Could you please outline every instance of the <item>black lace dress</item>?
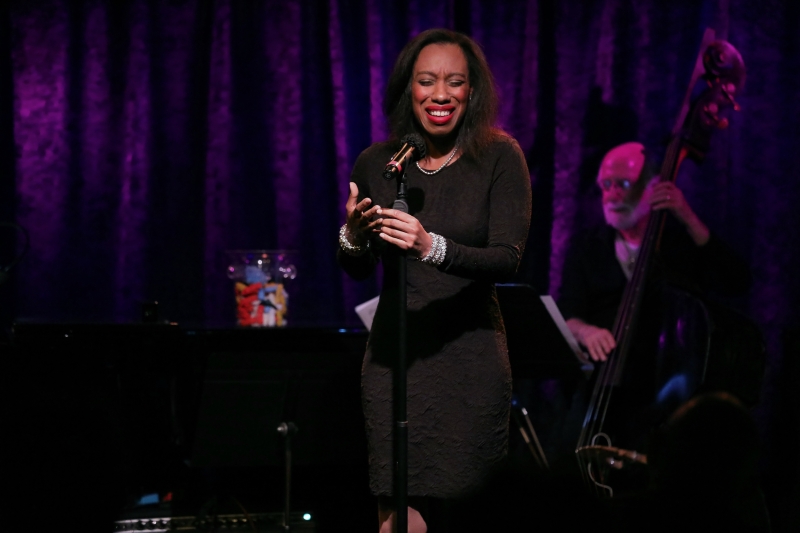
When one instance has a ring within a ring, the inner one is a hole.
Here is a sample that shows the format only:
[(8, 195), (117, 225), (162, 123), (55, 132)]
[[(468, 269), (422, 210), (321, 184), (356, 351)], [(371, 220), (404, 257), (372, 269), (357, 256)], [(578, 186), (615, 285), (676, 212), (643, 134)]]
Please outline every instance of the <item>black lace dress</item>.
[[(424, 175), (412, 164), (408, 170), (410, 212), (428, 231), (440, 234), (448, 240), (445, 260), (438, 268), (407, 258), (408, 462), (408, 495), (453, 498), (479, 485), (488, 470), (507, 454), (511, 382), (504, 328), (493, 283), (509, 279), (517, 269), (528, 233), (531, 205), (530, 179), (524, 156), (514, 140), (502, 136), (475, 161), (463, 156), (435, 175)], [(339, 262), (348, 274), (359, 280), (371, 275), (378, 261), (383, 261), (384, 283), (368, 343), (362, 371), (362, 396), (369, 450), (370, 487), (376, 495), (392, 495), (392, 371), (397, 339), (395, 312), (398, 308), (396, 274), (398, 263), (391, 247), (376, 239), (369, 254), (353, 258), (339, 251)], [(396, 196), (396, 183), (384, 181), (380, 173), (398, 146), (381, 142), (365, 150), (357, 160), (351, 179), (359, 186), (359, 198), (369, 197), (380, 206), (391, 207)]]

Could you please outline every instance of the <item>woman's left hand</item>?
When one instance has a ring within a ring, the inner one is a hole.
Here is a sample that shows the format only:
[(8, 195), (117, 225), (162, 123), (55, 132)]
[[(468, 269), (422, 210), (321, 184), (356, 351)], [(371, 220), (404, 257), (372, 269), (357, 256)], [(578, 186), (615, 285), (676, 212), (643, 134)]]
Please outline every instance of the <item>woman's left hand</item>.
[(384, 240), (399, 247), (400, 249), (408, 251), (411, 256), (418, 258), (425, 257), (430, 251), (432, 244), (432, 239), (417, 219), (409, 214), (393, 209), (381, 208), (377, 211), (376, 219), (380, 221), (379, 230), (379, 236)]

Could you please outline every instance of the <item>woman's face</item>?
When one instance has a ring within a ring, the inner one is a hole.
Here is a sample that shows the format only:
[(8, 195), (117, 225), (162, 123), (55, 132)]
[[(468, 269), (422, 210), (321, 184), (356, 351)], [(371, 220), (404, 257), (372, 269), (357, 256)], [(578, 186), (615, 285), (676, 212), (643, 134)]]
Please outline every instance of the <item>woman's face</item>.
[(413, 112), (425, 132), (431, 137), (446, 137), (457, 129), (465, 114), (471, 91), (468, 75), (468, 67), (466, 58), (460, 47), (454, 44), (431, 44), (422, 49), (413, 68), (411, 91)]

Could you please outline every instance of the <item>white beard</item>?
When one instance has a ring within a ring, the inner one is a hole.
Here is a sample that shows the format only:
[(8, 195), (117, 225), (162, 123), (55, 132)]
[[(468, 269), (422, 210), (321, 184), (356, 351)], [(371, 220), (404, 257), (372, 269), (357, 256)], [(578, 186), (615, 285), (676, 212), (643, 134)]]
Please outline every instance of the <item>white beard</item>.
[(649, 203), (643, 199), (632, 205), (625, 202), (603, 204), (603, 212), (607, 224), (618, 230), (628, 230), (635, 226), (642, 218), (648, 214), (650, 210)]

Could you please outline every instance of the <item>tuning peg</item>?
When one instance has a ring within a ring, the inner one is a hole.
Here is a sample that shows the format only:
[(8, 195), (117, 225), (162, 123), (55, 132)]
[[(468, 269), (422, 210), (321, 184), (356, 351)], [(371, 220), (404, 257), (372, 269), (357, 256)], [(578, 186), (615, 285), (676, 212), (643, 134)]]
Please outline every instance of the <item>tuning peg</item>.
[(709, 126), (714, 126), (720, 129), (728, 128), (729, 122), (726, 118), (720, 118), (718, 114), (719, 110), (719, 107), (716, 102), (711, 102), (703, 107), (704, 114), (706, 118), (705, 124)]
[(721, 118), (715, 114), (707, 114), (705, 124), (708, 127), (715, 127), (719, 129), (724, 129), (728, 127), (729, 123), (728, 118)]
[(733, 95), (736, 90), (736, 86), (732, 83), (728, 83), (726, 84), (722, 84), (721, 87), (722, 92), (723, 92), (733, 105), (733, 109), (736, 111), (740, 111), (740, 106), (735, 100)]

